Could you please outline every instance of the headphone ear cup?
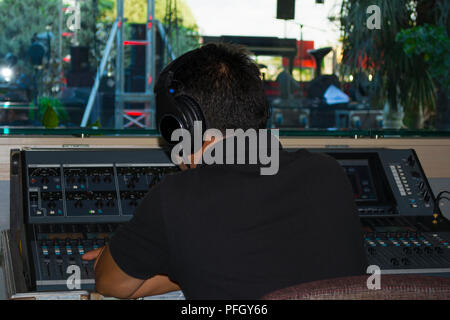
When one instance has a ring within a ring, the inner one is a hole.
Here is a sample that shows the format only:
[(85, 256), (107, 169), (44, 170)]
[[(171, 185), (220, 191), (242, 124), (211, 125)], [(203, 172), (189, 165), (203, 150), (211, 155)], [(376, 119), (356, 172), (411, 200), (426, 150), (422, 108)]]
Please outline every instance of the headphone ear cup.
[(189, 130), (193, 135), (194, 125), (194, 121), (201, 121), (202, 125), (202, 134), (205, 132), (206, 125), (203, 113), (199, 105), (196, 100), (186, 95), (182, 95), (175, 97), (176, 105), (177, 103), (177, 108), (182, 115), (183, 120), (187, 122), (184, 124), (187, 130)]

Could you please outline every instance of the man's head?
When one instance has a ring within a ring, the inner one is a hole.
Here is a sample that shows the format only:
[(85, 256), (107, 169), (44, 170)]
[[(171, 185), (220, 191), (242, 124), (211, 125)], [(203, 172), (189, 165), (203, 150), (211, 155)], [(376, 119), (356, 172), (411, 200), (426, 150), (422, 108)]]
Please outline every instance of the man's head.
[[(240, 46), (228, 44), (209, 44), (183, 55), (165, 68), (161, 75), (173, 72), (170, 77), (171, 86), (176, 87), (169, 91), (174, 94), (174, 98), (181, 96), (187, 96), (192, 98), (198, 103), (205, 122), (205, 129), (218, 129), (225, 133), (225, 129), (235, 129), (239, 128), (245, 130), (252, 128), (256, 129), (265, 128), (269, 114), (269, 106), (264, 91), (258, 67), (250, 57), (248, 52)], [(162, 113), (166, 107), (158, 99), (158, 91), (167, 84), (161, 85), (161, 77), (155, 88), (157, 96), (157, 113)]]

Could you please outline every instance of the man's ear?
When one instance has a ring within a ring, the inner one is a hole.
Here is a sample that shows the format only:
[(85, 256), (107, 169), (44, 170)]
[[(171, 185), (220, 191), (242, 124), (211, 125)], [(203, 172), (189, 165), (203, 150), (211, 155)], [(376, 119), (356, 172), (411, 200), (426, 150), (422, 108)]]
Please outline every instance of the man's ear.
[[(202, 146), (202, 148), (195, 153), (190, 155), (190, 164), (183, 164), (184, 166), (184, 168), (180, 166), (182, 170), (186, 170), (189, 168), (196, 168), (197, 164), (198, 163), (194, 163), (194, 159), (198, 159), (202, 158), (198, 156), (200, 152), (202, 154), (203, 154), (206, 148), (215, 141), (215, 137), (213, 136), (211, 137), (207, 137), (203, 143)], [(196, 156), (197, 154), (197, 158)]]
[(209, 137), (204, 137), (206, 138), (204, 142), (203, 143), (202, 148), (202, 152), (204, 152), (204, 151), (208, 145), (209, 145), (215, 141), (215, 137), (213, 136)]

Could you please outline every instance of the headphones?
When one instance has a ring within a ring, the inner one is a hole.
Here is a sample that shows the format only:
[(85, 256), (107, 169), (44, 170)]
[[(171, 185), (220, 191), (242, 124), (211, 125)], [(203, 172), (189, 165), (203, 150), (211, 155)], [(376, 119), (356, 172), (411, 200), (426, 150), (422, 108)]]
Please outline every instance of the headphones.
[(175, 75), (197, 50), (194, 50), (183, 55), (170, 63), (161, 73), (154, 89), (156, 104), (156, 119), (159, 131), (162, 137), (168, 144), (172, 145), (176, 143), (171, 140), (171, 136), (174, 131), (181, 128), (189, 131), (192, 137), (194, 133), (194, 121), (202, 121), (202, 136), (205, 130), (206, 125), (204, 116), (199, 104), (194, 98), (183, 93), (179, 94), (183, 87), (183, 83), (174, 79)]

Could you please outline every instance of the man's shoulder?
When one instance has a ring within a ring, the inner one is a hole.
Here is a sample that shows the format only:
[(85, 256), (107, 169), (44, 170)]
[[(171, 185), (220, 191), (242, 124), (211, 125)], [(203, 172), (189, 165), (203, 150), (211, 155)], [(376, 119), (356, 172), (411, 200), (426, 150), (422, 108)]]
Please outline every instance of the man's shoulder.
[(321, 166), (326, 166), (332, 168), (340, 168), (340, 166), (336, 159), (331, 156), (327, 154), (322, 152), (310, 151), (306, 149), (299, 149), (295, 150), (284, 150), (280, 153), (280, 157), (283, 157), (292, 161), (303, 163), (307, 163), (316, 165)]
[(182, 170), (165, 175), (159, 185), (163, 189), (169, 188), (180, 187), (186, 183), (192, 184), (196, 182), (201, 175), (202, 177), (205, 173), (203, 168), (196, 168), (194, 169)]
[[(169, 174), (165, 176), (160, 185), (161, 189), (171, 189), (190, 188), (200, 184), (203, 186), (220, 182), (221, 184), (226, 180), (235, 180), (242, 176), (247, 179), (249, 176), (260, 175), (259, 167), (255, 169), (253, 165), (236, 165), (214, 164), (212, 165), (202, 165), (196, 168)], [(280, 153), (280, 170), (284, 171), (283, 168), (287, 169), (293, 175), (292, 168), (300, 174), (304, 174), (307, 170), (318, 171), (315, 173), (326, 172), (340, 172), (342, 169), (338, 162), (332, 157), (327, 154), (319, 152), (312, 152), (305, 149), (299, 149), (295, 150), (282, 150)]]

